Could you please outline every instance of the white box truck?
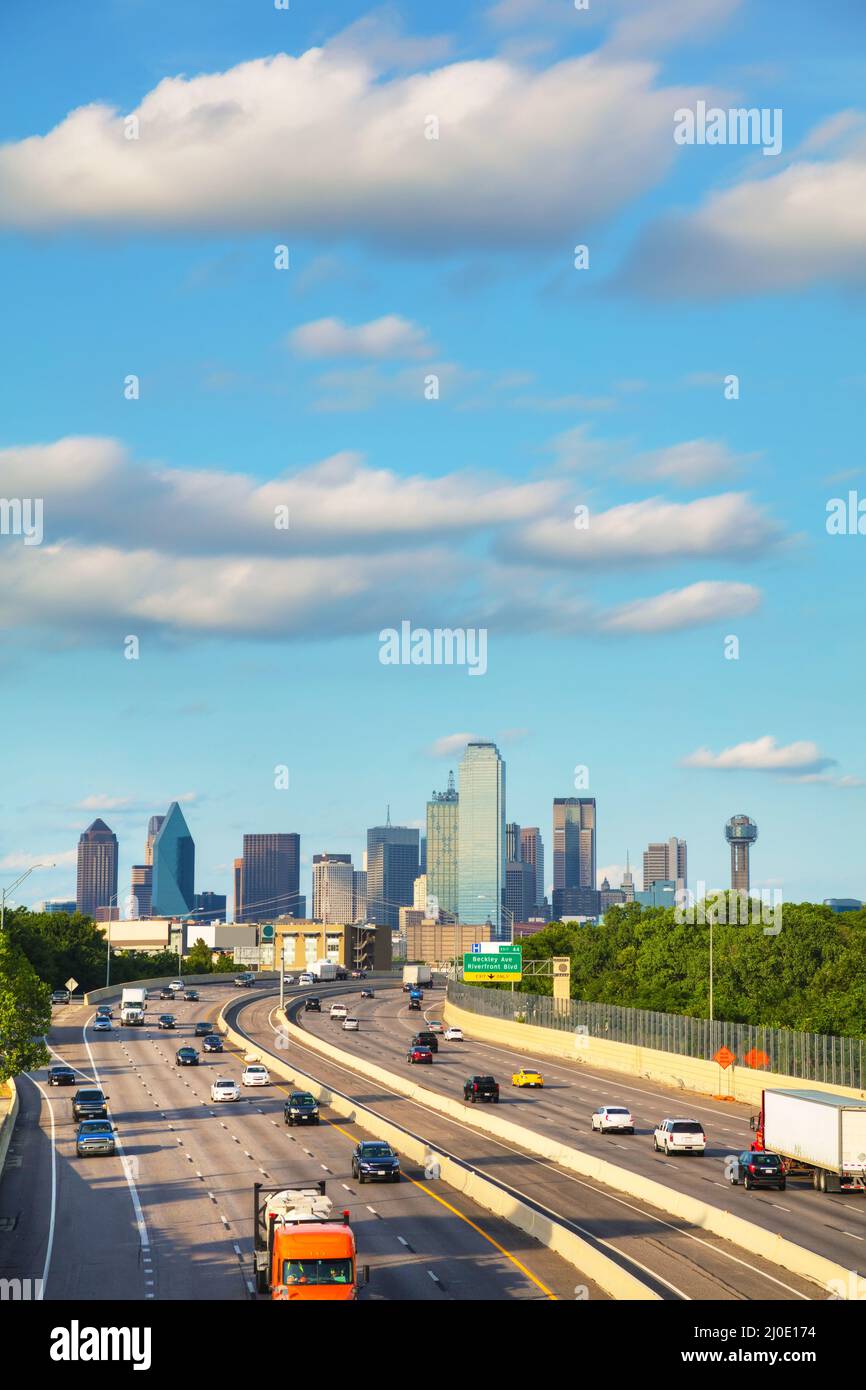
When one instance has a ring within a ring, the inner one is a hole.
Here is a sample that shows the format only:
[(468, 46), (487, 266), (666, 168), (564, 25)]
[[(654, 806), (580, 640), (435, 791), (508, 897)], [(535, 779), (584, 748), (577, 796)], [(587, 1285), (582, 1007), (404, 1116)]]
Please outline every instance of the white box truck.
[(409, 985), (428, 986), (432, 985), (432, 969), (426, 964), (408, 964), (403, 966), (403, 985)]
[(144, 1024), (147, 993), (146, 988), (136, 987), (124, 987), (122, 991), (121, 1004), (121, 1023), (125, 1026), (138, 1026)]
[(309, 966), (309, 973), (320, 981), (335, 981), (338, 977), (338, 968), (336, 964), (330, 961), (324, 960), (320, 960)]
[(764, 1089), (760, 1114), (752, 1117), (751, 1126), (756, 1132), (755, 1150), (778, 1153), (784, 1159), (787, 1173), (810, 1175), (814, 1189), (831, 1193), (854, 1188), (866, 1189), (866, 1102), (832, 1092), (804, 1089)]

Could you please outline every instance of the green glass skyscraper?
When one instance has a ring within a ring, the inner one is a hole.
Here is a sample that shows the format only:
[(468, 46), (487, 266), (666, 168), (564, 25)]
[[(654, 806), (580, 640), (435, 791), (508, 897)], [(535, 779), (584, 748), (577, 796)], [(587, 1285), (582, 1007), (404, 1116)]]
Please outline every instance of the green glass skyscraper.
[(460, 922), (469, 925), (482, 924), (490, 919), (496, 936), (502, 936), (506, 854), (505, 829), (505, 765), (494, 742), (475, 741), (468, 744), (459, 771), (458, 906)]
[(178, 802), (172, 802), (153, 843), (152, 911), (155, 916), (178, 916), (193, 911), (194, 894), (195, 846)]

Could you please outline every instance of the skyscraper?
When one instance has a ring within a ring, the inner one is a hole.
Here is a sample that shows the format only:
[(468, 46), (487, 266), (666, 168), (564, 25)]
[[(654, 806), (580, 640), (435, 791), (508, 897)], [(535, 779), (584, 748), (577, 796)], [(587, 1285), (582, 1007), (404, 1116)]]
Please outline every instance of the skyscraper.
[(133, 910), (137, 909), (135, 915), (142, 918), (146, 918), (152, 916), (152, 863), (142, 865), (133, 865), (131, 871), (131, 883), (130, 896), (134, 900)]
[(486, 740), (468, 743), (459, 771), (458, 860), (458, 907), (460, 922), (466, 925), (480, 925), (489, 919), (494, 924), (494, 936), (502, 936), (503, 906), (506, 872), (505, 815), (505, 765), (495, 744)]
[(300, 873), (300, 836), (296, 833), (270, 833), (266, 834), (245, 834), (243, 838), (243, 855), (242, 884), (243, 900), (241, 921), (248, 922), (272, 920), (280, 916), (302, 916), (302, 903), (306, 903), (299, 893)]
[(627, 849), (627, 860), (626, 869), (622, 877), (622, 888), (626, 902), (634, 901), (635, 891), (634, 886), (633, 875), (630, 867), (629, 854)]
[(748, 815), (738, 814), (731, 817), (726, 824), (725, 835), (731, 850), (731, 889), (748, 892), (750, 887), (750, 848), (758, 836), (758, 826)]
[(521, 857), (523, 861), (532, 865), (535, 870), (535, 891), (532, 906), (541, 906), (545, 897), (544, 872), (544, 849), (539, 827), (523, 827), (520, 834), (521, 844)]
[(145, 866), (152, 866), (153, 862), (153, 848), (156, 837), (165, 819), (164, 815), (156, 815), (149, 817), (145, 851)]
[(194, 903), (195, 846), (179, 804), (175, 801), (171, 805), (157, 832), (153, 842), (152, 897), (152, 913), (158, 916), (177, 916), (192, 912)]
[(367, 875), (365, 870), (353, 871), (353, 922), (362, 923), (367, 920)]
[(354, 874), (350, 854), (323, 854), (313, 855), (312, 917), (314, 921), (331, 924), (351, 924), (354, 920)]
[(367, 834), (367, 917), (369, 921), (398, 930), (400, 907), (412, 905), (414, 879), (418, 876), (419, 854), (419, 831), (415, 828), (391, 825), (389, 820), (386, 825), (369, 828)]
[(509, 821), (506, 825), (506, 861), (518, 862), (522, 860), (522, 850), (521, 827), (516, 823)]
[(449, 914), (456, 914), (458, 907), (458, 821), (459, 799), (455, 788), (453, 772), (449, 772), (447, 788), (444, 792), (434, 792), (427, 804), (427, 894), (437, 900), (440, 910)]
[(652, 883), (661, 880), (675, 880), (679, 887), (685, 887), (687, 880), (687, 850), (686, 841), (671, 837), (666, 842), (651, 842), (643, 855), (643, 890), (648, 891)]
[(555, 798), (553, 806), (553, 889), (587, 888), (596, 889), (596, 803), (595, 798)]
[(234, 903), (233, 922), (237, 924), (243, 922), (243, 857), (233, 859), (233, 885)]
[(102, 819), (97, 818), (81, 835), (78, 843), (77, 866), (77, 911), (93, 916), (98, 908), (114, 906), (117, 896), (118, 872), (118, 844), (116, 836)]

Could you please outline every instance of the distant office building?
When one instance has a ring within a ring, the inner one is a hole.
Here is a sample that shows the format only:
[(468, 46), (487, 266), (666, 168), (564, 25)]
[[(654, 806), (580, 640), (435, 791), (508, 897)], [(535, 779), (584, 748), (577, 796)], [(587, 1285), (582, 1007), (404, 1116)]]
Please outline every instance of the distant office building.
[(482, 924), (489, 920), (494, 925), (494, 937), (504, 935), (502, 928), (506, 869), (505, 846), (505, 765), (495, 744), (487, 741), (473, 741), (468, 744), (459, 770), (458, 863), (458, 910), (460, 922), (467, 925)]
[(600, 906), (600, 910), (603, 914), (609, 907), (616, 905), (624, 904), (626, 900), (623, 888), (615, 889), (611, 888), (609, 881), (606, 876), (602, 881), (599, 891)]
[(183, 915), (192, 911), (194, 903), (195, 846), (179, 804), (175, 800), (170, 807), (153, 841), (152, 898), (152, 911), (155, 916), (165, 917)]
[(522, 827), (520, 833), (521, 851), (520, 858), (534, 867), (536, 876), (536, 882), (533, 906), (541, 906), (545, 900), (544, 869), (544, 849), (539, 827)]
[(194, 895), (194, 908), (199, 915), (202, 922), (218, 919), (224, 924), (226, 918), (227, 902), (226, 896), (210, 891), (204, 891)]
[(671, 879), (654, 881), (648, 890), (636, 893), (634, 900), (643, 907), (653, 908), (677, 907), (677, 880)]
[(670, 879), (678, 880), (682, 888), (687, 885), (687, 852), (686, 841), (671, 836), (667, 841), (650, 843), (643, 855), (643, 888), (646, 892), (655, 881)]
[(300, 916), (302, 901), (299, 890), (300, 878), (300, 836), (296, 833), (266, 833), (262, 834), (245, 834), (243, 838), (243, 890), (242, 922), (275, 920), (280, 915)]
[(823, 900), (823, 905), (830, 907), (832, 911), (839, 913), (862, 910), (863, 904), (860, 900), (831, 898)]
[(758, 826), (746, 814), (738, 814), (731, 817), (726, 824), (725, 835), (731, 849), (731, 889), (748, 892), (750, 885), (750, 849), (758, 837)]
[(506, 863), (505, 919), (506, 926), (510, 929), (513, 923), (528, 920), (535, 906), (536, 874), (534, 866), (521, 860), (511, 860)]
[(432, 920), (409, 908), (407, 912), (406, 949), (406, 960), (424, 962), (430, 964), (444, 964), (456, 959), (462, 967), (462, 956), (470, 952), (473, 943), (491, 941), (493, 932), (489, 923), (471, 926)]
[(506, 861), (517, 862), (522, 861), (521, 827), (515, 822), (506, 823)]
[(145, 850), (145, 866), (152, 866), (153, 862), (153, 848), (156, 837), (165, 819), (164, 815), (154, 815), (149, 818)]
[(555, 798), (553, 806), (553, 890), (585, 888), (596, 890), (596, 798)]
[(76, 910), (94, 917), (99, 907), (113, 906), (116, 901), (118, 888), (118, 844), (116, 836), (102, 819), (97, 818), (81, 835), (78, 844)]
[(233, 888), (234, 908), (233, 917), (234, 923), (238, 924), (243, 921), (243, 858), (236, 858), (233, 862)]
[(459, 803), (458, 794), (455, 788), (453, 772), (449, 772), (447, 788), (445, 792), (434, 792), (427, 804), (427, 863), (428, 895), (436, 899), (441, 910), (450, 914), (456, 913), (458, 904), (458, 819)]
[(152, 863), (132, 866), (130, 894), (132, 901), (132, 916), (139, 918), (150, 918), (152, 914)]
[(350, 854), (324, 854), (313, 855), (313, 920), (333, 924), (341, 923), (346, 924), (354, 921), (354, 874)]
[(36, 905), (34, 911), (44, 913), (64, 913), (69, 914), (74, 913), (77, 909), (77, 905), (75, 900), (66, 900), (55, 899), (51, 900), (44, 900)]
[(630, 866), (628, 850), (626, 869), (623, 875), (621, 884), (625, 897), (626, 902), (633, 901), (635, 893), (633, 875)]
[(553, 889), (553, 920), (562, 920), (569, 917), (597, 917), (601, 911), (601, 896), (599, 890), (580, 887), (578, 888)]
[(419, 843), (419, 874), (425, 874), (427, 870), (427, 839), (425, 835), (421, 835)]
[(367, 916), (370, 922), (389, 927), (392, 932), (398, 929), (400, 907), (412, 905), (414, 880), (418, 875), (419, 847), (419, 831), (415, 828), (391, 825), (389, 820), (385, 825), (369, 828), (367, 834)]
[(356, 871), (353, 874), (353, 921), (358, 923), (365, 922), (367, 918), (367, 875), (365, 870)]
[(428, 881), (426, 873), (421, 872), (415, 879), (413, 885), (413, 907), (422, 909), (426, 911), (428, 894)]

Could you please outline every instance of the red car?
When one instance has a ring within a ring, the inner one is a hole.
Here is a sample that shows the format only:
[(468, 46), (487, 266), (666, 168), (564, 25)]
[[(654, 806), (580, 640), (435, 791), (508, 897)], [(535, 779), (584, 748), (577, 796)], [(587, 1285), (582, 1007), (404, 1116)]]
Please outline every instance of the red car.
[(407, 1054), (407, 1062), (412, 1063), (423, 1063), (432, 1064), (433, 1060), (433, 1054), (431, 1048), (424, 1046), (412, 1046)]

